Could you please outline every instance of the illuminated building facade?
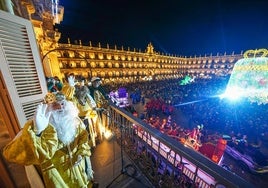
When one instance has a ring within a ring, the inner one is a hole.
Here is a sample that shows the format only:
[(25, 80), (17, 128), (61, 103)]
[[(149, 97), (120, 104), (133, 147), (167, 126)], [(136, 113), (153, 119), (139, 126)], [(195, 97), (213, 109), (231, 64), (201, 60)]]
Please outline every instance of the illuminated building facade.
[(229, 55), (224, 54), (224, 55), (197, 57), (186, 57), (166, 55), (155, 52), (153, 45), (149, 43), (145, 52), (127, 49), (117, 49), (117, 47), (111, 48), (107, 45), (104, 49), (100, 44), (96, 47), (93, 47), (90, 42), (89, 46), (76, 45), (70, 44), (58, 44), (57, 56), (58, 68), (60, 71), (61, 75), (57, 75), (63, 78), (66, 74), (71, 73), (88, 78), (95, 76), (103, 78), (104, 82), (108, 83), (112, 82), (117, 83), (129, 83), (153, 80), (178, 79), (187, 75), (198, 78), (210, 78), (216, 76), (225, 76), (231, 73), (233, 67), (236, 61), (242, 57), (242, 54), (236, 55), (233, 54)]

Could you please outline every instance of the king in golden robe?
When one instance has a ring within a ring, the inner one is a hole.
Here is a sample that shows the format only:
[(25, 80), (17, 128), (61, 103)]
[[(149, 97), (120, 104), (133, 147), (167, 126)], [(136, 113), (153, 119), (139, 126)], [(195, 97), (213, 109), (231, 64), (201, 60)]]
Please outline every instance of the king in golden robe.
[(83, 123), (78, 116), (78, 110), (72, 102), (65, 100), (65, 96), (62, 94), (51, 94), (46, 96), (46, 103), (38, 105), (34, 118), (28, 121), (18, 135), (4, 148), (3, 153), (4, 156), (8, 161), (23, 165), (36, 165), (41, 171), (45, 186), (49, 188), (56, 187), (66, 188), (91, 187), (92, 185), (93, 173), (90, 160), (91, 151), (88, 142), (88, 134)]

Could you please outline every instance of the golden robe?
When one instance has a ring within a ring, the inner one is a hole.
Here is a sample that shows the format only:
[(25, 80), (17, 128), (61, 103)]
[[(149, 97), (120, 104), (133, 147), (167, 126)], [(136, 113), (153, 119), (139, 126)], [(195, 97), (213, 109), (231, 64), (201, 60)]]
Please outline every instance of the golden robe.
[[(4, 148), (3, 153), (4, 156), (8, 161), (23, 165), (37, 165), (41, 170), (45, 186), (49, 188), (59, 187), (60, 188), (68, 188), (91, 187), (91, 183), (87, 176), (85, 166), (85, 158), (89, 158), (91, 154), (90, 147), (88, 144), (88, 134), (84, 126), (81, 122), (77, 129), (76, 135), (73, 142), (66, 146), (58, 139), (56, 130), (53, 126), (49, 124), (46, 129), (42, 132), (40, 136), (37, 136), (33, 130), (33, 120), (29, 120), (25, 125), (19, 135), (14, 139)], [(76, 164), (79, 154), (82, 158), (80, 163)]]
[(71, 99), (72, 101), (75, 93), (75, 87), (73, 86), (71, 86), (67, 83), (66, 82), (63, 86), (62, 90), (61, 91), (66, 97), (66, 99), (71, 101)]
[[(79, 117), (83, 118), (83, 120), (84, 122), (87, 118), (88, 124), (88, 132), (90, 136), (90, 146), (95, 147), (96, 145), (96, 139), (98, 127), (97, 118), (98, 120), (97, 114), (98, 116), (97, 112), (92, 108), (96, 108), (96, 105), (94, 101), (93, 100), (94, 104), (91, 103), (93, 102), (89, 100), (91, 99), (87, 99), (87, 103), (86, 101), (85, 105), (81, 105), (75, 97), (72, 102), (76, 105), (79, 111)], [(85, 121), (84, 123), (86, 125)]]

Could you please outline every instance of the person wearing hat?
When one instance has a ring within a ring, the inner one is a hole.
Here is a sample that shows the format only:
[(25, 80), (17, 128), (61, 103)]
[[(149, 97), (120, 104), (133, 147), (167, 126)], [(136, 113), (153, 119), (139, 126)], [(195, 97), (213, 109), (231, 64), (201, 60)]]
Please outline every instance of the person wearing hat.
[(107, 105), (108, 98), (107, 94), (103, 87), (101, 86), (101, 82), (102, 83), (100, 78), (98, 77), (92, 77), (91, 81), (91, 85), (89, 87), (90, 93), (93, 98), (96, 102), (99, 102), (98, 106), (104, 108), (106, 108), (108, 104)]
[(98, 115), (97, 111), (102, 109), (97, 108), (96, 102), (94, 100), (90, 94), (88, 87), (85, 85), (84, 80), (81, 80), (79, 87), (76, 87), (75, 97), (74, 95), (73, 100), (73, 101), (77, 106), (77, 107), (79, 110), (79, 116), (83, 121), (86, 126), (88, 133), (89, 131), (89, 136), (90, 146), (95, 147), (96, 145), (96, 140), (98, 127), (99, 125), (97, 119), (98, 121)]
[(96, 103), (97, 107), (98, 108), (103, 110), (101, 110), (97, 111), (99, 120), (98, 118), (98, 122), (99, 128), (98, 126), (97, 136), (100, 141), (103, 139), (103, 135), (108, 128), (109, 122), (109, 116), (108, 111), (109, 103), (107, 94), (104, 89), (101, 85), (101, 79), (98, 77), (92, 77), (91, 81), (91, 85), (89, 86), (90, 94)]
[(48, 93), (45, 97), (45, 102), (38, 105), (34, 117), (27, 122), (26, 123), (21, 131), (3, 150), (3, 155), (8, 161), (23, 165), (35, 165), (40, 168), (45, 187), (64, 187), (68, 188), (85, 187), (91, 187), (92, 185), (93, 173), (90, 160), (91, 151), (88, 142), (88, 134), (84, 125), (78, 116), (78, 110), (72, 102), (66, 100), (65, 94), (59, 93)]

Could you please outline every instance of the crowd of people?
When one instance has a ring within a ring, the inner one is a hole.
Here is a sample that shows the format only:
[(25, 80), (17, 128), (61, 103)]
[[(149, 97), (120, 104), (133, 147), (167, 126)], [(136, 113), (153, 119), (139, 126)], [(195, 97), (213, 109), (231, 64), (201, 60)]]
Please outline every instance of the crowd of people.
[[(267, 104), (261, 104), (253, 103), (246, 99), (241, 99), (238, 101), (231, 101), (227, 99), (223, 99), (219, 96), (225, 91), (229, 78), (202, 79), (195, 79), (195, 81), (187, 85), (180, 85), (179, 80), (172, 80), (149, 82), (148, 83), (132, 84), (126, 86), (130, 92), (137, 88), (142, 91), (142, 93), (149, 101), (149, 107), (152, 100), (153, 101), (161, 101), (181, 111), (188, 119), (188, 124), (179, 125), (185, 128), (192, 129), (198, 125), (204, 125), (204, 129), (202, 132), (204, 137), (213, 134), (229, 135), (239, 140), (246, 136), (248, 143), (259, 145), (261, 144), (263, 140), (267, 140), (268, 130)], [(158, 116), (163, 113), (162, 107), (158, 107), (153, 110), (147, 111), (147, 117)], [(172, 112), (166, 115), (170, 115), (174, 118), (177, 115)]]
[[(185, 85), (180, 85), (179, 80), (168, 80), (133, 84), (129, 85), (128, 91), (133, 92), (138, 88), (149, 103), (152, 101), (163, 101), (171, 105), (176, 109), (173, 113), (166, 115), (159, 106), (150, 112), (147, 109), (145, 103), (145, 109), (147, 116), (144, 120), (151, 126), (168, 135), (177, 138), (184, 138), (199, 125), (204, 125), (200, 135), (200, 143), (214, 142), (215, 144), (221, 137), (232, 138), (233, 142), (241, 147), (245, 150), (251, 149), (263, 152), (267, 160), (268, 138), (268, 120), (267, 113), (268, 111), (267, 104), (260, 104), (253, 102), (246, 98), (240, 98), (239, 100), (233, 101), (226, 98), (221, 98), (221, 94), (223, 94), (228, 84), (229, 78), (225, 77), (226, 78), (202, 79), (195, 79), (195, 81)], [(178, 111), (182, 113), (188, 120), (186, 123), (177, 123), (181, 121), (174, 121)], [(172, 117), (172, 123), (167, 123), (168, 116)]]

